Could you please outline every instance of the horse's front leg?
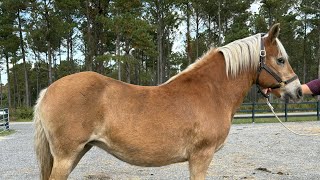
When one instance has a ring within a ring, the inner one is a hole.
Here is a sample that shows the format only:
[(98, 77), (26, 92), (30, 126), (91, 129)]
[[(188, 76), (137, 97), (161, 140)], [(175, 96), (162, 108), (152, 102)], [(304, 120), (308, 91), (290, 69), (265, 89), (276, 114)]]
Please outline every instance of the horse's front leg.
[(199, 150), (196, 152), (194, 152), (190, 155), (189, 162), (190, 180), (205, 180), (206, 174), (209, 166), (212, 160), (214, 152), (214, 148), (210, 148), (206, 149), (203, 149)]

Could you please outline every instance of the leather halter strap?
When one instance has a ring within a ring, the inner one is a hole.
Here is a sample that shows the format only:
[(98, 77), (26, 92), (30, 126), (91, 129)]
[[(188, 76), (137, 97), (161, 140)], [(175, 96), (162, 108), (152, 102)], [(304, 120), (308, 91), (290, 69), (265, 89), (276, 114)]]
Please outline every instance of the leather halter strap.
[(261, 71), (264, 70), (269, 74), (279, 83), (270, 88), (273, 89), (275, 89), (280, 88), (292, 82), (297, 79), (298, 79), (298, 76), (296, 75), (285, 81), (283, 81), (281, 77), (265, 64), (265, 61), (266, 53), (263, 41), (263, 39), (261, 36), (261, 41), (260, 58), (259, 67), (257, 73), (256, 83), (255, 83), (258, 89), (258, 93), (259, 92), (266, 98), (270, 97), (269, 96), (269, 95), (264, 93), (259, 83), (259, 79)]

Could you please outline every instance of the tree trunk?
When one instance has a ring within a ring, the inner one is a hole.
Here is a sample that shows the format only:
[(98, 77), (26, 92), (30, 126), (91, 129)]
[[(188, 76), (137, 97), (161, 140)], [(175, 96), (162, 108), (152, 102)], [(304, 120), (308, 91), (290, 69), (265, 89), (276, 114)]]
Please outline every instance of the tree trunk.
[(307, 33), (307, 24), (306, 19), (307, 21), (306, 17), (307, 19), (306, 15), (307, 16), (305, 13), (304, 20), (304, 35), (303, 50), (303, 76), (302, 83), (306, 83), (306, 77), (307, 69), (306, 71), (307, 66), (306, 57), (306, 49)]
[(34, 55), (34, 59), (36, 63), (35, 62), (35, 66), (34, 68), (36, 71), (36, 87), (37, 93), (36, 92), (37, 96), (40, 92), (39, 81), (40, 72), (39, 74), (40, 70), (40, 62), (37, 61), (39, 61), (36, 51), (33, 49), (32, 48)]
[(167, 81), (170, 77), (170, 73), (171, 69), (170, 66), (170, 62), (168, 56), (170, 56), (171, 51), (170, 40), (169, 42), (170, 36), (170, 32), (168, 32), (166, 33), (167, 39), (166, 44), (168, 48), (165, 49), (167, 49), (167, 53), (165, 54), (167, 54), (165, 68), (166, 75), (165, 77), (165, 81)]
[(199, 6), (200, 5), (196, 4), (196, 9), (195, 7), (196, 15), (196, 58), (200, 57), (199, 56), (199, 31), (200, 17)]
[(163, 51), (161, 36), (162, 36), (161, 33), (162, 29), (161, 31), (160, 25), (159, 25), (157, 33), (158, 33), (157, 36), (157, 43), (158, 43), (157, 47), (158, 51), (157, 66), (157, 84), (161, 84), (162, 82), (162, 70), (161, 66), (162, 67)]
[(86, 66), (86, 70), (92, 71), (93, 67), (93, 62), (92, 41), (91, 27), (90, 26), (92, 25), (90, 15), (89, 4), (89, 0), (86, 0), (86, 8), (87, 24), (87, 51), (86, 64), (85, 62)]
[[(131, 79), (130, 76), (131, 78), (131, 73), (130, 68), (131, 70), (130, 65), (130, 63), (126, 62), (125, 65), (126, 69), (125, 67), (126, 73), (126, 81), (127, 83), (131, 83)], [(126, 55), (127, 60), (128, 58), (128, 56)]]
[(8, 96), (8, 108), (11, 109), (11, 83), (10, 78), (9, 63), (9, 57), (6, 53), (5, 57), (6, 59), (6, 65), (7, 71), (6, 69), (7, 73), (6, 71), (7, 75), (7, 80)]
[(41, 79), (41, 63), (40, 52), (37, 52), (36, 56), (37, 58), (35, 59), (37, 59), (39, 64), (37, 68), (38, 68), (38, 72), (39, 80), (38, 78), (39, 82), (37, 87), (38, 93), (36, 94), (39, 94), (42, 88)]
[(140, 84), (139, 79), (139, 75), (140, 77), (139, 71), (140, 67), (139, 66), (139, 62), (137, 62), (139, 61), (135, 62), (135, 67), (134, 72), (135, 70), (135, 74), (134, 78), (135, 76), (134, 80), (136, 85), (139, 85)]
[(73, 40), (72, 36), (73, 34), (73, 30), (71, 30), (70, 37), (69, 45), (70, 51), (69, 50), (70, 55), (69, 56), (70, 60), (72, 63), (73, 65)]
[(318, 63), (318, 77), (320, 80), (320, 25), (318, 25), (318, 39), (319, 37), (318, 42), (319, 40), (318, 49), (317, 55)]
[(53, 80), (52, 77), (52, 59), (51, 44), (49, 40), (48, 42), (48, 85), (52, 84)]
[(121, 67), (120, 52), (120, 36), (118, 32), (116, 40), (116, 52), (118, 67), (118, 80), (122, 81), (121, 80)]
[(187, 45), (186, 49), (187, 47), (187, 54), (188, 64), (190, 65), (192, 62), (191, 53), (192, 55), (191, 48), (191, 44), (190, 29), (190, 15), (191, 17), (190, 13), (191, 15), (190, 10), (191, 12), (190, 7), (190, 3), (188, 2), (187, 1), (186, 6), (187, 10), (186, 8), (187, 22), (187, 30), (186, 35)]
[(162, 4), (162, 0), (158, 0), (157, 15), (157, 19), (158, 23), (157, 28), (157, 49), (158, 53), (157, 64), (157, 84), (161, 84), (163, 81), (163, 67), (162, 69), (163, 63), (163, 29), (163, 25)]
[(31, 103), (30, 105), (29, 89), (28, 76), (28, 72), (26, 62), (25, 51), (24, 46), (24, 42), (22, 32), (22, 28), (20, 15), (20, 11), (18, 8), (18, 23), (19, 31), (20, 41), (20, 45), (22, 53), (22, 57), (24, 66), (24, 72), (25, 88), (25, 102), (24, 102), (26, 107), (30, 107)]
[(208, 15), (208, 33), (209, 39), (208, 37), (209, 41), (208, 40), (207, 44), (212, 44), (213, 43), (212, 39), (211, 24), (211, 17), (212, 16)]
[[(66, 60), (69, 61), (70, 61), (70, 35), (69, 35), (66, 40), (67, 42), (66, 41), (67, 49), (67, 55)], [(60, 54), (61, 56), (61, 53)]]
[(13, 73), (14, 87), (14, 94), (13, 98), (14, 96), (14, 102), (13, 100), (14, 104), (14, 109), (18, 108), (17, 107), (18, 101), (18, 93), (19, 95), (18, 91), (18, 87), (17, 78), (15, 67), (16, 65), (17, 64), (13, 63), (13, 67), (12, 69)]
[(218, 32), (219, 30), (218, 39), (218, 46), (221, 46), (222, 42), (221, 41), (222, 32), (221, 31), (221, 17), (220, 10), (221, 12), (220, 7), (221, 7), (220, 0), (218, 2), (218, 27), (219, 25), (218, 29), (219, 28)]
[(1, 71), (4, 69), (0, 69), (0, 105), (2, 109), (3, 107), (3, 98), (2, 85), (2, 80)]
[[(319, 40), (318, 49), (317, 55), (318, 63), (318, 77), (320, 80), (320, 26), (319, 24), (317, 30), (318, 28), (318, 39), (319, 37), (318, 42)], [(320, 96), (318, 96), (318, 101), (320, 101)]]
[(271, 7), (268, 7), (268, 14), (269, 18), (268, 23), (270, 29), (272, 25), (272, 20), (273, 22), (272, 18)]
[(52, 71), (53, 76), (52, 77), (52, 81), (55, 81), (57, 77), (57, 70), (56, 72), (57, 66), (57, 55), (56, 57), (54, 50), (52, 53), (53, 66)]
[(48, 5), (49, 3), (50, 5), (50, 0), (49, 1), (49, 2), (45, 1), (45, 18), (47, 27), (46, 32), (47, 49), (48, 65), (48, 85), (52, 84), (53, 80), (52, 79), (52, 52), (50, 38), (50, 27), (51, 25), (49, 19), (49, 12)]

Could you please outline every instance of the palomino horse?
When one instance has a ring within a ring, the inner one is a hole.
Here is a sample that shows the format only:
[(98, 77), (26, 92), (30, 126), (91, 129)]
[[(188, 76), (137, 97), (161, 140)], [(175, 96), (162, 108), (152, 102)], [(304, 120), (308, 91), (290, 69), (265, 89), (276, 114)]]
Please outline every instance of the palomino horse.
[(66, 179), (82, 157), (93, 146), (98, 146), (123, 161), (138, 166), (161, 166), (185, 161), (189, 161), (190, 179), (204, 180), (206, 172), (215, 152), (221, 148), (228, 134), (234, 114), (252, 85), (257, 83), (262, 88), (278, 88), (272, 91), (276, 96), (288, 101), (298, 101), (301, 97), (301, 86), (288, 61), (288, 57), (282, 44), (277, 38), (280, 30), (278, 23), (269, 30), (267, 36), (259, 34), (235, 41), (225, 46), (211, 50), (199, 60), (185, 70), (162, 85), (150, 87), (139, 86), (128, 84), (91, 72), (84, 72), (64, 77), (57, 81), (41, 92), (35, 108), (34, 119), (36, 129), (35, 136), (35, 148), (41, 171), (41, 179), (52, 179), (61, 180)]

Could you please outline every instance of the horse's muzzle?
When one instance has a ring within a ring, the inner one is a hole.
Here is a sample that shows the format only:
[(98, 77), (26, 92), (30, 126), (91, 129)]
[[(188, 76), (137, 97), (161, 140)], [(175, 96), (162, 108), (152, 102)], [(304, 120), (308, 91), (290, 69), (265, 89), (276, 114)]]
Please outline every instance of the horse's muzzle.
[(285, 101), (286, 103), (293, 102), (298, 102), (302, 100), (303, 96), (301, 87), (298, 87), (293, 91), (286, 92), (281, 95), (281, 99)]

